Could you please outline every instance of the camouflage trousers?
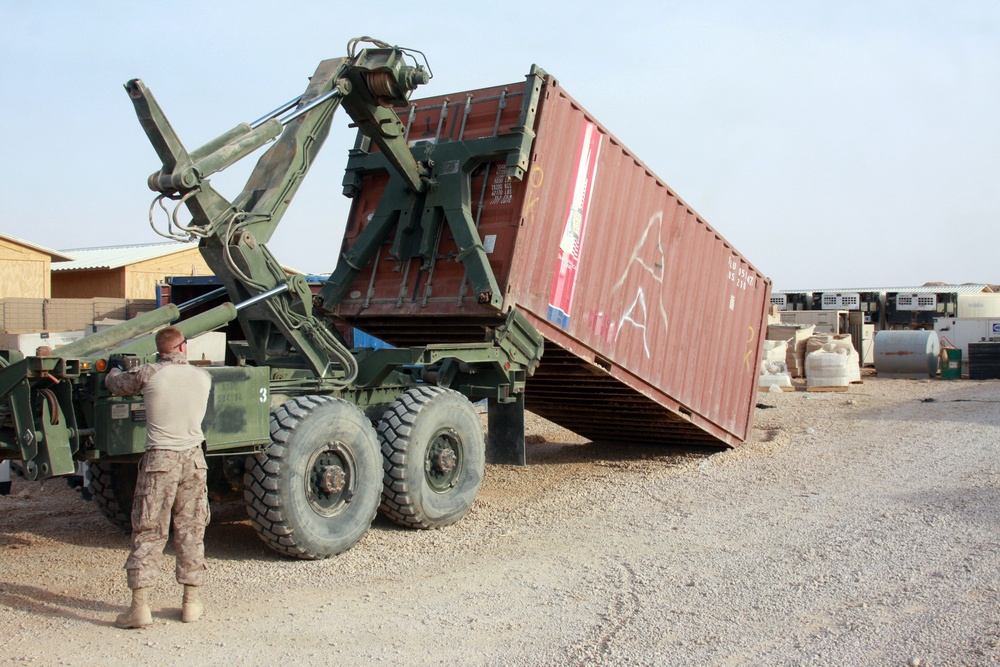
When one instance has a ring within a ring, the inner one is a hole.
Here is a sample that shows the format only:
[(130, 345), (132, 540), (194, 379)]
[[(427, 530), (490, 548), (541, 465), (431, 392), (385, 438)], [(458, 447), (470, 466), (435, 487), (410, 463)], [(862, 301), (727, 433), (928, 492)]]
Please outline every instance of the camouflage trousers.
[(173, 522), (173, 542), (176, 554), (176, 579), (179, 584), (202, 586), (205, 578), (204, 541), (205, 529), (211, 519), (207, 494), (207, 465), (201, 447), (181, 451), (158, 449), (147, 450), (140, 463), (131, 517), (132, 521), (131, 552), (126, 562), (128, 585), (132, 589), (149, 587), (156, 583), (171, 525)]

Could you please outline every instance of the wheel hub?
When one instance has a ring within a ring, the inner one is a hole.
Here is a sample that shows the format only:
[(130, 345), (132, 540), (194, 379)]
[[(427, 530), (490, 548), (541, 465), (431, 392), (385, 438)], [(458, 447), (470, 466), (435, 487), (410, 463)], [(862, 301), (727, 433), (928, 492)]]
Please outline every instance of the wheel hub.
[(453, 429), (443, 429), (429, 443), (424, 464), (426, 479), (431, 488), (437, 492), (446, 492), (454, 487), (461, 475), (463, 451), (461, 439)]
[(346, 475), (342, 467), (338, 465), (326, 465), (318, 467), (317, 474), (317, 486), (323, 492), (329, 494), (338, 494), (343, 490), (346, 484)]
[(457, 464), (457, 457), (453, 449), (447, 448), (432, 455), (431, 460), (431, 467), (434, 472), (441, 474), (447, 474), (453, 472)]
[(344, 510), (351, 502), (355, 491), (357, 464), (353, 454), (348, 446), (338, 441), (331, 441), (320, 447), (311, 455), (304, 480), (306, 499), (313, 511), (323, 516), (333, 516)]

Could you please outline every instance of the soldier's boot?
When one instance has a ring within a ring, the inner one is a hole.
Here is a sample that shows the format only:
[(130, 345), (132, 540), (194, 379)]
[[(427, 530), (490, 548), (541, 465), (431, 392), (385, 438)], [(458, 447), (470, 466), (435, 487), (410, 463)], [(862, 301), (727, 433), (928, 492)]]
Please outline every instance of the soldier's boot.
[(148, 588), (137, 588), (132, 590), (132, 600), (130, 609), (116, 618), (115, 625), (120, 628), (144, 628), (152, 625), (151, 611), (148, 602)]
[(194, 622), (199, 620), (203, 611), (203, 606), (199, 596), (199, 586), (184, 585), (182, 611), (182, 622), (189, 623)]

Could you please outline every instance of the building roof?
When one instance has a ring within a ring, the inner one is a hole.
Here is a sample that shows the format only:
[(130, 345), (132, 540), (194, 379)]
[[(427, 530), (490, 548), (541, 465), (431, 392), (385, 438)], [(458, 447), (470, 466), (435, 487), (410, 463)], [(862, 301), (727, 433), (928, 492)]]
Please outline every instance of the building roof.
[(52, 266), (52, 271), (66, 271), (100, 269), (114, 269), (141, 262), (162, 257), (197, 248), (199, 242), (165, 242), (161, 243), (74, 249), (62, 251), (72, 257), (72, 261), (64, 262)]
[(0, 232), (0, 238), (26, 247), (39, 252), (50, 256), (53, 261), (60, 262), (71, 261), (72, 257), (62, 252), (50, 249), (46, 247), (35, 244), (5, 233)]
[(979, 293), (984, 292), (988, 293), (995, 292), (991, 285), (985, 284), (963, 284), (959, 285), (937, 284), (929, 284), (920, 286), (884, 287), (862, 287), (827, 289), (790, 290), (774, 290), (773, 294), (832, 293), (879, 293), (883, 292), (900, 293)]

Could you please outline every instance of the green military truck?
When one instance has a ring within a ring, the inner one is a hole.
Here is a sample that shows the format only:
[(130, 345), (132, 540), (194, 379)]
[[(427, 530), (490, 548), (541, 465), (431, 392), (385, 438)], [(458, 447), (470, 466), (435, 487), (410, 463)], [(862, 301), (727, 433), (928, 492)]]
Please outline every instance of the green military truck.
[[(413, 102), (410, 94), (431, 77), (422, 53), (361, 37), (349, 42), (346, 56), (320, 62), (304, 93), (252, 123), (242, 123), (196, 150), (186, 150), (144, 82), (135, 78), (124, 86), (162, 166), (146, 179), (155, 196), (149, 214), (167, 213), (157, 233), (180, 240), (198, 239), (202, 255), (224, 287), (190, 303), (163, 307), (40, 356), (0, 350), (0, 460), (15, 460), (28, 481), (69, 475), (86, 462), (94, 501), (115, 524), (128, 528), (133, 485), (145, 438), (143, 398), (111, 396), (102, 383), (109, 368), (154, 360), (153, 330), (172, 322), (189, 337), (238, 322), (239, 340), (230, 340), (232, 364), (206, 367), (214, 382), (204, 425), (212, 498), (242, 498), (260, 538), (279, 553), (308, 560), (346, 551), (364, 535), (378, 511), (403, 526), (434, 529), (459, 521), (474, 504), (487, 463), (525, 464), (524, 412), (527, 408), (594, 440), (671, 445), (737, 446), (749, 436), (771, 283), (562, 89), (553, 77), (533, 66), (522, 82)], [(317, 293), (301, 275), (287, 275), (266, 246), (320, 149), (338, 108), (346, 110), (360, 136), (350, 153), (342, 190), (353, 202), (338, 263)], [(267, 145), (241, 193), (230, 201), (212, 187), (209, 177)], [(382, 349), (352, 347), (341, 332), (355, 326), (393, 345)], [(489, 405), (486, 438), (473, 401)], [(698, 293), (700, 309), (690, 309), (685, 293)]]

